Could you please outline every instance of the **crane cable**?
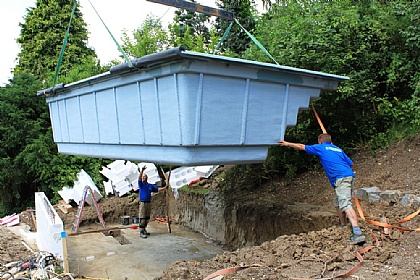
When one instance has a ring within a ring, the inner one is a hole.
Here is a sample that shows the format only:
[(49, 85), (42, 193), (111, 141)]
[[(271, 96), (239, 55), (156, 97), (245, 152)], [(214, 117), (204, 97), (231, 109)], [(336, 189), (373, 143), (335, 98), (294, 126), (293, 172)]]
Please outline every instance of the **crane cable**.
[[(77, 8), (78, 0), (74, 0), (71, 14), (69, 22), (61, 50), (58, 61), (57, 65), (53, 82), (52, 91), (53, 92), (56, 85), (63, 58), (65, 49), (68, 41), (68, 39), (70, 32), (71, 25), (76, 8)], [(131, 61), (126, 54), (117, 41), (105, 23), (102, 19), (90, 0), (88, 0), (88, 1), (108, 32), (115, 43), (127, 63), (130, 67), (134, 67)]]
[(127, 63), (130, 67), (133, 67), (133, 65), (131, 61), (126, 54), (117, 41), (105, 23), (102, 19), (97, 11), (93, 5), (90, 0), (88, 0), (88, 1), (101, 21), (111, 37), (117, 46), (122, 55)]
[(56, 85), (57, 80), (59, 72), (62, 62), (69, 35), (72, 21), (77, 5), (77, 0), (74, 0), (74, 1), (70, 18), (69, 22), (63, 43), (61, 51), (59, 57), (57, 65), (53, 82), (52, 91), (53, 92)]

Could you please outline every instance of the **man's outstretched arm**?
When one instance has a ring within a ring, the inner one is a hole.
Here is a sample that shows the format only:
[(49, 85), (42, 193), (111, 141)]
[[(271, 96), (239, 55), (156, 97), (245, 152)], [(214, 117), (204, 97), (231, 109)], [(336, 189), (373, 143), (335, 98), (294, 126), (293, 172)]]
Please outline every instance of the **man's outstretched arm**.
[(283, 140), (278, 140), (278, 142), (281, 146), (290, 147), (294, 148), (295, 149), (304, 151), (305, 150), (305, 146), (304, 144), (288, 142)]

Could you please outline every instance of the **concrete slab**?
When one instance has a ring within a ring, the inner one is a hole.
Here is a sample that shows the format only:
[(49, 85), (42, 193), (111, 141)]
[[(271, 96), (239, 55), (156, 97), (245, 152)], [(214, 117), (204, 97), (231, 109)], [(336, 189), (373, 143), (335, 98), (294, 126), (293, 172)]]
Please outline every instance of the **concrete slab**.
[(68, 236), (67, 241), (69, 266), (72, 273), (89, 277), (110, 279), (117, 280), (130, 280), (139, 279), (150, 280), (162, 275), (163, 270), (167, 268), (170, 264), (178, 260), (192, 260), (203, 261), (223, 252), (221, 248), (207, 239), (202, 234), (192, 232), (178, 225), (171, 225), (172, 232), (168, 233), (167, 226), (154, 221), (149, 224), (148, 230), (151, 234), (148, 238), (144, 239), (139, 236), (139, 229), (134, 230), (130, 228), (121, 230), (122, 237), (117, 237), (107, 236), (102, 233), (92, 233), (74, 236)]

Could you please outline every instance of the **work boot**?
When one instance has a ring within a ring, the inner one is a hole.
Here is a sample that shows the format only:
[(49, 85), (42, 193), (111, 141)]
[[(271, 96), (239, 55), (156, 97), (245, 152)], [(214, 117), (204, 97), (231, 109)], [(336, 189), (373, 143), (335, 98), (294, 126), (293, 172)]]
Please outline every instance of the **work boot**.
[(143, 238), (147, 238), (147, 235), (145, 231), (143, 230), (141, 230), (140, 233), (140, 237)]
[(349, 244), (354, 245), (362, 243), (366, 241), (366, 239), (364, 235), (363, 234), (357, 235), (359, 234), (354, 234), (350, 237)]

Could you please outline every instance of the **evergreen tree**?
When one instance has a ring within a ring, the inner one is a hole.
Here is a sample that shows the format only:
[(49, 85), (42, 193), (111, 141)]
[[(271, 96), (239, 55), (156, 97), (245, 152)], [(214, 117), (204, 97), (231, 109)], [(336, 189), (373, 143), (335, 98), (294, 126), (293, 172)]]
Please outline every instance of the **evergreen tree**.
[[(256, 3), (252, 0), (244, 0), (240, 1), (232, 0), (218, 0), (217, 5), (222, 9), (228, 11), (233, 12), (235, 17), (244, 28), (251, 33), (252, 33), (256, 25), (256, 9), (252, 6)], [(220, 49), (223, 51), (229, 50), (235, 54), (238, 55), (245, 51), (249, 47), (251, 40), (248, 35), (244, 32), (240, 26), (234, 23), (228, 35)], [(228, 28), (231, 23), (231, 21), (221, 18), (217, 18), (216, 23), (217, 21), (216, 27), (218, 31), (218, 34), (221, 38), (225, 32)]]
[(21, 29), (20, 36), (17, 40), (21, 47), (21, 51), (18, 55), (18, 63), (13, 73), (27, 72), (42, 80), (51, 79), (49, 76), (54, 75), (59, 57), (70, 20), (74, 3), (77, 4), (70, 28), (68, 40), (61, 67), (60, 75), (65, 76), (76, 65), (82, 64), (87, 57), (96, 57), (95, 51), (87, 46), (88, 34), (87, 28), (80, 11), (78, 1), (74, 0), (37, 0), (35, 7), (27, 8), (27, 14), (24, 18), (24, 23), (20, 24)]
[[(194, 37), (201, 37), (204, 41), (204, 43), (208, 43), (210, 39), (210, 31), (208, 26), (211, 25), (210, 16), (202, 13), (198, 13), (182, 9), (179, 9), (175, 11), (174, 23), (176, 24), (172, 26), (173, 36), (178, 38), (191, 36)], [(197, 2), (194, 0), (190, 1), (193, 2)]]
[[(87, 172), (93, 170), (97, 174), (101, 160), (96, 159), (68, 156), (58, 154), (56, 145), (53, 141), (48, 108), (44, 98), (36, 96), (36, 92), (46, 87), (51, 86), (62, 45), (68, 27), (74, 0), (37, 0), (35, 8), (28, 8), (21, 31), (21, 35), (17, 40), (21, 47), (21, 51), (18, 55), (18, 64), (14, 70), (14, 76), (5, 87), (0, 88), (0, 210), (1, 216), (11, 212), (15, 212), (34, 205), (34, 192), (43, 191), (51, 198), (59, 196), (54, 191), (67, 185), (71, 185), (76, 175), (82, 168)], [(59, 78), (67, 83), (98, 74), (103, 70), (99, 63), (93, 50), (87, 47), (87, 34), (86, 25), (79, 10), (76, 6)], [(94, 178), (95, 182), (101, 182), (99, 178)]]
[(16, 75), (6, 87), (0, 89), (0, 152), (1, 156), (0, 163), (0, 214), (6, 214), (22, 207), (34, 199), (34, 192), (38, 189), (35, 183), (37, 174), (27, 172), (27, 169), (22, 167), (19, 159), (21, 153), (32, 140), (47, 133), (49, 123), (48, 110), (44, 99), (37, 97), (35, 93), (41, 87), (41, 83), (31, 75), (25, 74), (20, 75)]

